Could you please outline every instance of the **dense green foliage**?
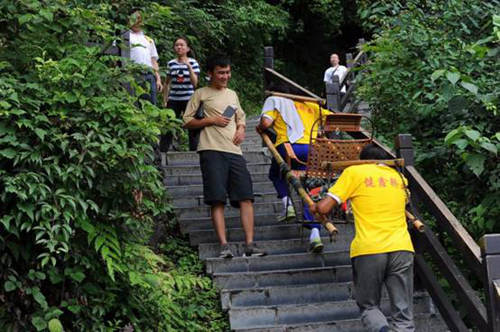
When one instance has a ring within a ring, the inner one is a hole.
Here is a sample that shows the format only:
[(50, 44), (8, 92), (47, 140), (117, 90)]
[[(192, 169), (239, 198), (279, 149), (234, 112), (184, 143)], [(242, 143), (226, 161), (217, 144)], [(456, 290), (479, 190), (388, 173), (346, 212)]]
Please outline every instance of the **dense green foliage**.
[(499, 73), (500, 19), (498, 14), (499, 2), (451, 0), (444, 1), (360, 1), (358, 10), (364, 26), (374, 32), (374, 40), (365, 48), (371, 56), (358, 93), (374, 107), (378, 133), (391, 139), (398, 133), (412, 133), (417, 150), (416, 154), (419, 170), (476, 238), (487, 232), (498, 232), (500, 225), (496, 222), (500, 217), (500, 165), (498, 155), (500, 146), (499, 93), (500, 86)]
[(175, 122), (169, 119), (173, 113), (142, 101), (137, 105), (123, 86), (130, 82), (139, 94), (142, 89), (133, 82), (135, 68), (116, 67), (116, 58), (102, 55), (100, 47), (88, 47), (90, 42), (106, 43), (114, 38), (116, 27), (112, 17), (115, 12), (110, 3), (84, 6), (81, 1), (4, 1), (0, 6), (2, 27), (0, 33), (0, 330), (15, 330), (88, 331), (115, 330), (129, 326), (142, 331), (175, 330), (225, 330), (227, 321), (220, 311), (217, 296), (210, 280), (200, 275), (203, 269), (195, 254), (183, 243), (171, 237), (154, 253), (147, 244), (156, 218), (172, 224), (161, 176), (152, 164), (154, 144), (161, 130), (172, 130)]

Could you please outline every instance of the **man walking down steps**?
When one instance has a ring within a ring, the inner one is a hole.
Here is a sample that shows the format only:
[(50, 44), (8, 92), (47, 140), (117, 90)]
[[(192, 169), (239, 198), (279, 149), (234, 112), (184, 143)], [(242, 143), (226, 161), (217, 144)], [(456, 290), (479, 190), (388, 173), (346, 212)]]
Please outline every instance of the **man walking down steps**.
[[(224, 214), (225, 202), (228, 195), (232, 206), (240, 209), (240, 216), (245, 235), (245, 243), (244, 256), (265, 256), (265, 252), (256, 247), (253, 241), (254, 233), (254, 212), (253, 203), (254, 199), (252, 183), (240, 145), (245, 137), (245, 114), (241, 107), (236, 93), (226, 87), (231, 76), (231, 67), (229, 59), (224, 56), (214, 56), (207, 61), (207, 70), (210, 80), (209, 86), (196, 90), (188, 103), (184, 117), (185, 128), (192, 129), (202, 128), (198, 147), (203, 183), (204, 202), (211, 206), (211, 214), (212, 222), (221, 246), (219, 258), (230, 258), (234, 256), (227, 243)], [(201, 119), (196, 119), (195, 115), (200, 105), (202, 103), (205, 117)]]

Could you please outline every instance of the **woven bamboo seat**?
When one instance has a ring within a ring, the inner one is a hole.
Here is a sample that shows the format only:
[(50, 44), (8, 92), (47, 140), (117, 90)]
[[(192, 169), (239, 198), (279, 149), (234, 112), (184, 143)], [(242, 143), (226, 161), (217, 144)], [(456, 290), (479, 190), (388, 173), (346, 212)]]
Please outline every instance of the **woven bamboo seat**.
[(359, 160), (359, 155), (364, 146), (370, 143), (372, 139), (362, 139), (344, 140), (321, 138), (312, 139), (309, 149), (308, 159), (306, 169), (305, 176), (309, 177), (326, 178), (337, 176), (341, 168), (324, 167), (325, 162), (348, 161), (355, 160)]

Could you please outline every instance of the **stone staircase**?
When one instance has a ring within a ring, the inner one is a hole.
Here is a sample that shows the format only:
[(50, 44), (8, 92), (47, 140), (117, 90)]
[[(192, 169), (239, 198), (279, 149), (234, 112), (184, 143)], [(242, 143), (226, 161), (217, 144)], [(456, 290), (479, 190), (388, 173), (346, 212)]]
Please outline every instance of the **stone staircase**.
[[(201, 179), (198, 156), (193, 152), (173, 152), (168, 154), (169, 165), (164, 170), (165, 184), (173, 202), (182, 232), (189, 235), (191, 245), (198, 247), (200, 258), (206, 262), (206, 270), (219, 289), (222, 308), (228, 310), (231, 329), (235, 331), (363, 331), (358, 308), (353, 298), (352, 273), (349, 256), (349, 244), (353, 236), (353, 225), (345, 222), (337, 224), (339, 235), (336, 242), (330, 242), (326, 233), (322, 233), (322, 239), (325, 246), (323, 254), (315, 255), (306, 252), (308, 245), (308, 233), (302, 236), (301, 229), (297, 224), (285, 224), (276, 222), (276, 216), (282, 205), (276, 197), (274, 189), (267, 177), (270, 160), (262, 151), (260, 138), (254, 131), (256, 119), (247, 122), (247, 137), (243, 146), (245, 158), (254, 183), (255, 201), (255, 242), (269, 253), (264, 257), (242, 258), (244, 234), (239, 221), (239, 210), (226, 206), (226, 226), (228, 239), (231, 249), (236, 256), (232, 259), (217, 259), (219, 247), (216, 236), (212, 228), (209, 209), (203, 202)], [(426, 292), (416, 292), (414, 300), (417, 331), (448, 331)], [(385, 294), (382, 308), (389, 313), (389, 305)]]

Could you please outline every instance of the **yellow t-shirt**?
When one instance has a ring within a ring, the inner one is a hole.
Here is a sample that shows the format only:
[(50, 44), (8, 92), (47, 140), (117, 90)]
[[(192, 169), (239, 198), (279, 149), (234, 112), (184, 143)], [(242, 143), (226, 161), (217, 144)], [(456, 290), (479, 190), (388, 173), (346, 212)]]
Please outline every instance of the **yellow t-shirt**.
[[(310, 144), (310, 134), (314, 123), (320, 116), (319, 108), (318, 104), (310, 102), (303, 102), (293, 101), (304, 127), (303, 137), (294, 143), (299, 144)], [(273, 128), (277, 134), (275, 146), (276, 146), (289, 141), (287, 131), (287, 126), (280, 114), (278, 110), (269, 110), (263, 114), (273, 120)], [(313, 133), (313, 138), (315, 138), (317, 134), (317, 124)], [(323, 114), (328, 114), (329, 110), (323, 109)]]
[(345, 169), (335, 184), (329, 190), (328, 195), (340, 202), (344, 202), (349, 199), (351, 200), (355, 222), (355, 236), (351, 244), (350, 257), (364, 255), (384, 253), (398, 251), (407, 251), (414, 252), (406, 221), (405, 213), (406, 195), (401, 177), (396, 170), (388, 166), (372, 164), (351, 166)]

